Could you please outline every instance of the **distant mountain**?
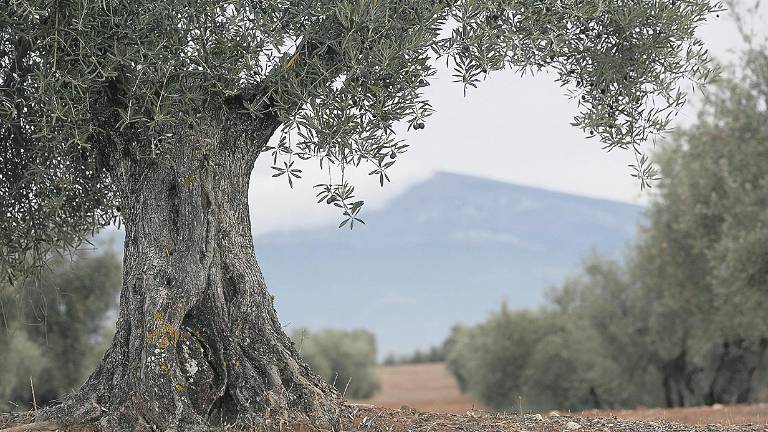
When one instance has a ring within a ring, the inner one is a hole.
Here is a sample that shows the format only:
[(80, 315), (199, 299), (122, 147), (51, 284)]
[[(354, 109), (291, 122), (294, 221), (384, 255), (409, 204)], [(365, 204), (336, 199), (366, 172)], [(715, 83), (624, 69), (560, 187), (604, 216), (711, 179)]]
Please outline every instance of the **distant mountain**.
[(559, 283), (569, 273), (578, 270), (582, 258), (594, 248), (605, 254), (619, 256), (628, 240), (633, 237), (642, 209), (633, 205), (560, 193), (474, 177), (439, 172), (427, 181), (417, 184), (394, 199), (383, 209), (365, 213), (366, 225), (356, 226), (354, 230), (340, 230), (331, 225), (321, 228), (267, 233), (255, 239), (256, 253), (270, 290), (275, 294), (279, 317), (286, 328), (363, 327), (376, 333), (380, 353), (403, 353), (442, 342), (453, 323), (477, 321), (499, 306), (504, 298), (512, 309), (542, 305), (544, 288)]

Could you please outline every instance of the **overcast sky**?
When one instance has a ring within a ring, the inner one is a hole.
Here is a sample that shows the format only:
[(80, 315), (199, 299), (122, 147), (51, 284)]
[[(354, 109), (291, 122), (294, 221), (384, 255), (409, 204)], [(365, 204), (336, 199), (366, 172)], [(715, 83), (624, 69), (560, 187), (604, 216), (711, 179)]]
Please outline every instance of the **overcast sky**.
[[(400, 158), (391, 171), (392, 182), (380, 189), (376, 179), (361, 173), (353, 177), (361, 198), (366, 201), (365, 212), (386, 205), (387, 200), (417, 182), (427, 179), (436, 171), (448, 171), (473, 175), (582, 195), (642, 204), (648, 202), (648, 192), (641, 192), (627, 165), (635, 160), (630, 152), (605, 152), (597, 139), (587, 140), (580, 131), (569, 124), (577, 110), (576, 102), (568, 99), (550, 74), (523, 77), (509, 72), (499, 72), (463, 97), (461, 86), (451, 82), (448, 71), (441, 71), (426, 91), (436, 111), (428, 121), (425, 129), (400, 134), (411, 146), (410, 151)], [(313, 185), (323, 180), (314, 160), (304, 167), (306, 178), (290, 190), (284, 178), (273, 179), (268, 156), (257, 161), (251, 182), (250, 201), (254, 235), (273, 230), (315, 226), (341, 219), (336, 208), (315, 203)], [(734, 59), (734, 52), (744, 45), (728, 12), (704, 25), (700, 33), (711, 52), (719, 59)], [(676, 120), (678, 124), (689, 123), (696, 113), (695, 104), (689, 104)], [(756, 21), (764, 34), (768, 16), (763, 12)]]

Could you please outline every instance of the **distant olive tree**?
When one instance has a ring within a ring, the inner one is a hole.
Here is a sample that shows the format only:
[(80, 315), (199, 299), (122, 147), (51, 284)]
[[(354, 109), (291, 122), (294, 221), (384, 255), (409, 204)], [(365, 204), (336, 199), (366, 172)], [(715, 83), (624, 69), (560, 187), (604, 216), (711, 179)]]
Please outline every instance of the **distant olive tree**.
[[(623, 408), (639, 406), (659, 406), (664, 404), (660, 372), (656, 367), (653, 341), (647, 338), (648, 315), (639, 305), (646, 299), (652, 303), (653, 297), (640, 289), (625, 265), (615, 260), (594, 253), (584, 259), (581, 270), (548, 292), (550, 307), (565, 323), (559, 334), (554, 335), (555, 341), (561, 341), (561, 351), (552, 344), (541, 348), (551, 356), (559, 356), (560, 367), (567, 371), (567, 363), (572, 363), (569, 378), (554, 380), (550, 393), (539, 397), (575, 408)], [(546, 372), (536, 363), (530, 375), (531, 382), (537, 379), (537, 374)], [(568, 401), (563, 398), (563, 394), (572, 394)]]
[(490, 408), (508, 411), (526, 410), (612, 408), (660, 405), (663, 400), (658, 373), (644, 358), (645, 350), (633, 332), (636, 323), (628, 313), (630, 309), (626, 270), (616, 262), (593, 254), (585, 260), (583, 269), (550, 292), (548, 307), (532, 311), (510, 311), (503, 308), (477, 325), (455, 327), (445, 345), (449, 367), (464, 391), (474, 395)]
[(327, 330), (312, 332), (305, 329), (293, 332), (292, 338), (299, 348), (301, 356), (313, 370), (348, 398), (357, 399), (370, 398), (379, 388), (379, 382), (375, 373), (376, 359), (376, 345), (374, 335), (368, 331), (362, 330)]
[(42, 355), (41, 347), (30, 340), (23, 328), (16, 325), (5, 328), (0, 334), (0, 411), (5, 412), (28, 409), (29, 405), (32, 400), (30, 377), (38, 377), (41, 371), (50, 366), (48, 359)]
[(34, 382), (36, 403), (42, 406), (70, 392), (83, 383), (107, 347), (105, 336), (110, 338), (114, 327), (107, 321), (117, 305), (117, 297), (121, 283), (121, 268), (119, 258), (110, 252), (99, 255), (80, 254), (72, 260), (61, 260), (39, 275), (37, 279), (27, 281), (21, 289), (9, 290), (7, 284), (0, 284), (0, 375), (0, 403), (0, 407), (13, 408), (5, 402), (10, 401), (20, 407), (29, 407), (32, 401), (30, 379)]
[(433, 346), (426, 350), (417, 349), (413, 353), (397, 355), (391, 353), (386, 356), (382, 364), (389, 366), (403, 364), (417, 364), (424, 363), (441, 362), (445, 360), (445, 351), (444, 346)]
[(485, 321), (477, 325), (465, 327), (454, 327), (445, 348), (448, 366), (456, 377), (463, 390), (477, 397), (489, 407), (500, 410), (504, 409), (508, 410), (517, 409), (521, 398), (528, 399), (524, 379), (531, 358), (540, 340), (552, 332), (556, 323), (545, 314), (527, 311), (510, 311), (504, 305), (500, 310), (494, 313)]
[[(753, 373), (765, 363), (768, 350), (768, 277), (768, 172), (764, 169), (768, 161), (768, 112), (765, 105), (768, 92), (768, 46), (757, 44), (747, 49), (739, 63), (708, 92), (696, 122), (678, 133), (658, 158), (662, 172), (667, 181), (662, 182), (658, 199), (651, 207), (648, 223), (635, 257), (638, 280), (645, 283), (644, 290), (650, 293), (647, 310), (655, 324), (650, 333), (660, 340), (677, 341), (682, 373), (694, 376), (707, 403), (733, 403), (750, 401), (753, 395)], [(714, 361), (714, 370), (701, 370), (700, 363)]]

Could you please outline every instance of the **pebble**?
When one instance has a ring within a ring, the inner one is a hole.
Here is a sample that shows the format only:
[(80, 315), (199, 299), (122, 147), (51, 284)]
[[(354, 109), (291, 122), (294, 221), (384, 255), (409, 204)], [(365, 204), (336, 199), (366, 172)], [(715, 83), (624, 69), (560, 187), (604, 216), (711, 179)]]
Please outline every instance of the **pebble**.
[(541, 421), (543, 420), (543, 416), (540, 414), (536, 414), (532, 416), (534, 420)]
[(581, 428), (582, 426), (576, 422), (570, 421), (566, 424), (566, 429), (571, 430), (576, 430)]

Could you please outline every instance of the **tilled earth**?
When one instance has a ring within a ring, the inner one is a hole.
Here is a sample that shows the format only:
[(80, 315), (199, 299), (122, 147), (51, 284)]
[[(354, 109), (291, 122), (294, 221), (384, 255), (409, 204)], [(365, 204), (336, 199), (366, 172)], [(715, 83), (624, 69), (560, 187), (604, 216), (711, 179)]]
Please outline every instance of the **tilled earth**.
[[(356, 401), (380, 407), (398, 408), (404, 405), (427, 412), (463, 414), (483, 407), (481, 403), (470, 395), (462, 393), (454, 377), (444, 362), (409, 364), (377, 367), (375, 371), (382, 387), (371, 399)], [(618, 417), (623, 419), (656, 422), (676, 422), (699, 425), (715, 424), (730, 425), (753, 424), (768, 425), (768, 403), (743, 405), (721, 405), (678, 408), (648, 408), (640, 407), (624, 410), (594, 410), (568, 414), (590, 417)], [(768, 400), (768, 394), (757, 395), (760, 400)]]
[(690, 424), (713, 424), (736, 425), (750, 423), (768, 425), (768, 404), (760, 404), (736, 405), (725, 405), (701, 406), (678, 408), (638, 408), (630, 410), (592, 410), (578, 413), (583, 416), (598, 417), (615, 416), (626, 419), (646, 421), (660, 419)]
[[(698, 426), (658, 420), (652, 421), (627, 420), (614, 417), (585, 417), (561, 415), (501, 415), (485, 413), (480, 411), (470, 411), (464, 414), (443, 414), (422, 412), (405, 407), (398, 409), (381, 408), (368, 405), (350, 404), (342, 409), (338, 424), (331, 428), (321, 428), (310, 426), (306, 423), (278, 424), (274, 421), (249, 430), (261, 432), (435, 432), (627, 432), (742, 432), (753, 431), (768, 432), (768, 425), (708, 425)], [(30, 425), (33, 416), (23, 414), (12, 416), (0, 416), (0, 431), (15, 431), (25, 430), (82, 432), (92, 430), (83, 426), (63, 428), (50, 424)]]
[(732, 426), (714, 425), (696, 426), (664, 421), (641, 421), (625, 420), (614, 417), (608, 418), (599, 417), (595, 418), (560, 415), (522, 415), (501, 415), (470, 411), (465, 414), (442, 414), (426, 413), (404, 408), (397, 410), (368, 407), (351, 407), (343, 424), (347, 431), (395, 432), (524, 432), (559, 432), (563, 431), (594, 432), (657, 432), (668, 431), (672, 432), (737, 431), (757, 431), (768, 432), (768, 425), (744, 425)]

